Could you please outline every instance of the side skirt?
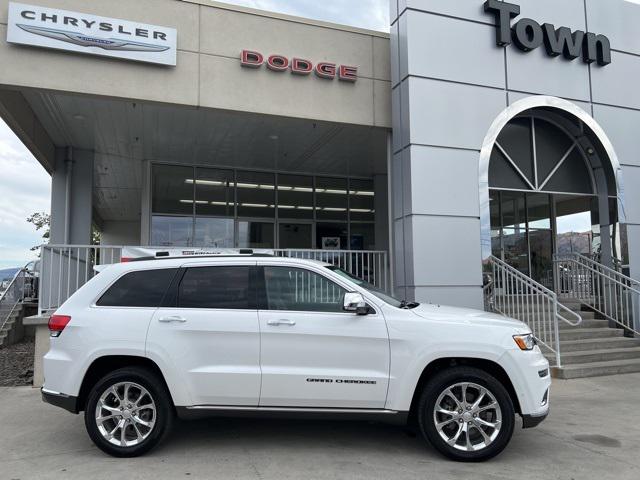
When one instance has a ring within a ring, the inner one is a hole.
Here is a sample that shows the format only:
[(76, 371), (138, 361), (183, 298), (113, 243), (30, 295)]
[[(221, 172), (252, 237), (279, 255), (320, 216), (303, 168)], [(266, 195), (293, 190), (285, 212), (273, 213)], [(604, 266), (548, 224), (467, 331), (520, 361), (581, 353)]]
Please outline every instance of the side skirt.
[(176, 407), (177, 414), (182, 419), (194, 419), (214, 417), (259, 418), (294, 419), (323, 420), (368, 421), (375, 421), (400, 425), (406, 425), (408, 420), (409, 412), (387, 410), (381, 409), (351, 409), (329, 408), (283, 407), (255, 407), (233, 406), (194, 406), (190, 407)]

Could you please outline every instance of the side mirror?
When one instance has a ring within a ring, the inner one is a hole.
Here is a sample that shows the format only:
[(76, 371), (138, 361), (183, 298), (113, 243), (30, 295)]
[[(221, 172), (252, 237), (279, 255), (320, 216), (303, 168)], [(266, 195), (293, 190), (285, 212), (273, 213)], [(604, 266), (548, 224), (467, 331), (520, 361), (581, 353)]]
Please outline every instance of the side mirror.
[(367, 315), (369, 312), (369, 308), (366, 303), (364, 297), (360, 293), (354, 292), (346, 293), (344, 297), (343, 310), (347, 312), (352, 312), (358, 315)]

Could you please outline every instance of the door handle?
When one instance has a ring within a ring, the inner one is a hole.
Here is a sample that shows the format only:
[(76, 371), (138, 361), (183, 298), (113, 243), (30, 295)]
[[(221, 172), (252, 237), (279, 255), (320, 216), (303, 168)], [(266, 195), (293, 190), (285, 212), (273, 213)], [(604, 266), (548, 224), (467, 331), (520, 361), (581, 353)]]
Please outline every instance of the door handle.
[(169, 316), (165, 317), (161, 317), (158, 321), (162, 323), (184, 323), (188, 320), (186, 318), (179, 316)]
[(269, 320), (268, 319), (267, 324), (271, 326), (277, 326), (284, 325), (293, 326), (297, 324), (294, 320), (284, 319), (280, 319), (278, 320)]

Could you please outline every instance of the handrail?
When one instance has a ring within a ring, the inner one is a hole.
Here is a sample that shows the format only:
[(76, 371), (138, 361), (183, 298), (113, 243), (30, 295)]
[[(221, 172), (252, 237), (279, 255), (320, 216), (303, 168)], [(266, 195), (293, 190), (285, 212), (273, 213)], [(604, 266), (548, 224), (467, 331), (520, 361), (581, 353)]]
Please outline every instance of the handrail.
[(640, 300), (640, 282), (620, 272), (579, 253), (574, 253), (554, 255), (554, 264), (559, 292), (566, 296), (580, 301), (612, 322), (635, 334), (640, 336), (640, 324), (637, 317)]
[[(560, 338), (558, 324), (560, 320), (574, 327), (582, 324), (582, 316), (559, 303), (556, 293), (498, 258), (492, 256), (488, 258), (492, 276), (490, 280), (483, 288), (485, 295), (485, 308), (503, 315), (518, 319), (528, 325), (540, 344), (555, 354), (557, 368), (561, 366)], [(560, 314), (560, 310), (569, 312), (577, 320), (574, 322)]]
[[(25, 297), (25, 285), (24, 278), (27, 271), (27, 266), (25, 265), (16, 272), (5, 290), (0, 295), (0, 307), (1, 309), (4, 303), (9, 303), (10, 307), (7, 311), (6, 315), (2, 315), (0, 310), (0, 331), (3, 329), (9, 319), (12, 315), (16, 308)], [(22, 290), (11, 300), (9, 300), (9, 294), (14, 293), (20, 278), (22, 278), (23, 282), (21, 287), (18, 287)]]

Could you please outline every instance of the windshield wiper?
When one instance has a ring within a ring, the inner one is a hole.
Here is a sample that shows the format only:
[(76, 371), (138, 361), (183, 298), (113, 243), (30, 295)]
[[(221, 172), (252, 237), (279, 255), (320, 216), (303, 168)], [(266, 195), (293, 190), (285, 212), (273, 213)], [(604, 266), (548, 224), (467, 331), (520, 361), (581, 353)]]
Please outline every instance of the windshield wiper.
[(399, 308), (406, 309), (411, 309), (415, 308), (421, 304), (417, 302), (408, 302), (405, 300), (404, 299), (401, 303)]

